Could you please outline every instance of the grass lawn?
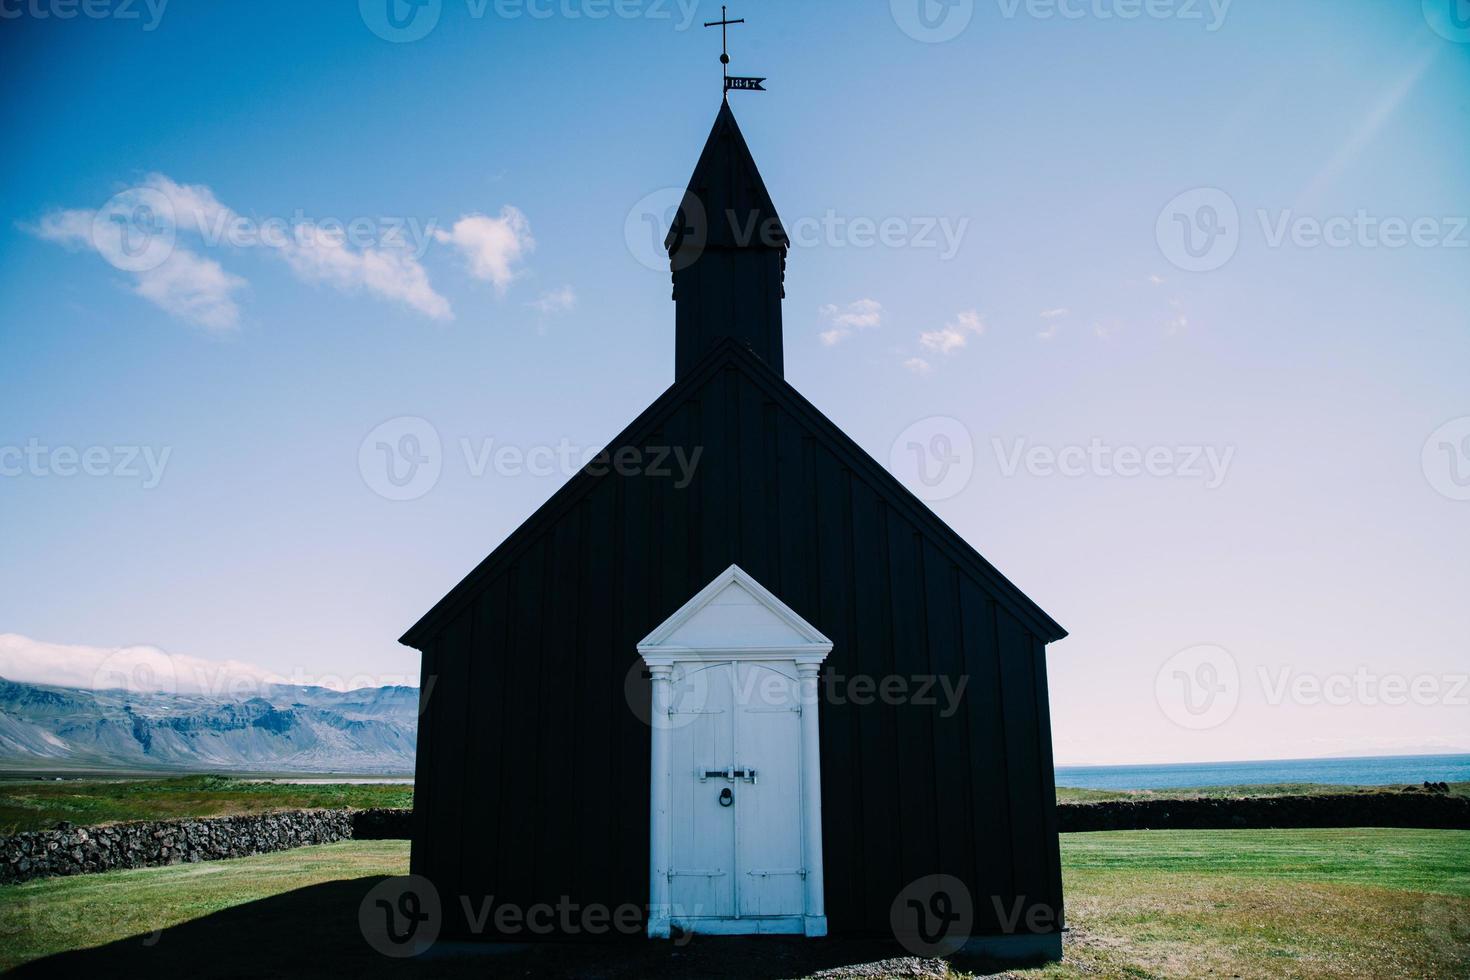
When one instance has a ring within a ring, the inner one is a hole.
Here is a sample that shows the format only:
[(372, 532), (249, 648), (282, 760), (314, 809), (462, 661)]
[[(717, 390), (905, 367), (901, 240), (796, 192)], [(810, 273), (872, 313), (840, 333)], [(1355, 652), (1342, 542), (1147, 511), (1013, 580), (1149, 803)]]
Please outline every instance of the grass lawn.
[[(1067, 977), (1470, 977), (1470, 831), (1358, 830), (1123, 832), (1065, 835), (1062, 840), (1070, 925), (1065, 962), (1017, 974), (1038, 980)], [(237, 860), (47, 880), (0, 888), (0, 965), (8, 967), (50, 953), (125, 940), (106, 950), (53, 968), (99, 972), (125, 956), (133, 967), (205, 968), (208, 975), (264, 976), (295, 968), (363, 977), (402, 968), (370, 952), (356, 930), (357, 904), (375, 876), (405, 873), (406, 842), (347, 842)], [(572, 949), (581, 967), (609, 977), (673, 976), (715, 968), (753, 975), (790, 975), (789, 969), (757, 957), (730, 961), (730, 951), (814, 948), (768, 939), (733, 948), (741, 940), (697, 940), (681, 951), (647, 944)], [(548, 971), (550, 953), (537, 950), (497, 957), (415, 963), (416, 975), (577, 971), (564, 960)]]
[(239, 815), (289, 809), (332, 808), (411, 807), (413, 786), (406, 784), (355, 785), (342, 783), (302, 784), (264, 782), (209, 775), (170, 778), (60, 781), (14, 780), (0, 781), (0, 836), (26, 830), (49, 829), (63, 819), (82, 826), (125, 821)]

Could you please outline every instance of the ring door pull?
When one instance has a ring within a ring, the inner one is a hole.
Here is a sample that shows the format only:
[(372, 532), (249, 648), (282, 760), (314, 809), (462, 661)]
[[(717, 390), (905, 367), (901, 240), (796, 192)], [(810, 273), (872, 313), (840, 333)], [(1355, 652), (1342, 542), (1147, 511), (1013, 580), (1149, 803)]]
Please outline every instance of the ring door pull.
[(733, 794), (731, 789), (727, 786), (721, 790), (718, 799), (720, 806), (725, 807), (729, 807), (733, 805)]

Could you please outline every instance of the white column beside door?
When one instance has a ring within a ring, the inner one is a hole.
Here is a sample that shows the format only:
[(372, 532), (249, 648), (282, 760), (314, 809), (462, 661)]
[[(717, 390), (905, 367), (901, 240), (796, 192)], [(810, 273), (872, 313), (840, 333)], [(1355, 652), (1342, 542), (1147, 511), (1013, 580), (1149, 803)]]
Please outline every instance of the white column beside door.
[(648, 935), (653, 938), (668, 938), (670, 934), (670, 843), (668, 831), (668, 819), (670, 808), (670, 786), (667, 776), (671, 746), (667, 734), (670, 700), (671, 664), (650, 663), (652, 744), (650, 805), (652, 818), (650, 825), (650, 895), (648, 921)]

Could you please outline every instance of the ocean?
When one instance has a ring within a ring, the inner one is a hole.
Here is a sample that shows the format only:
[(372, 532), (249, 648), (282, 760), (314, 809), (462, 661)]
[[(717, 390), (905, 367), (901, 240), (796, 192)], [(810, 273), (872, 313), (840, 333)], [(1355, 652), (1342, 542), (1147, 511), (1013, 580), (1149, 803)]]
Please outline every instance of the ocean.
[(1118, 766), (1056, 766), (1056, 785), (1066, 787), (1096, 789), (1155, 789), (1288, 783), (1316, 783), (1362, 785), (1418, 784), (1424, 782), (1470, 782), (1470, 754), (1459, 754), (1254, 761)]

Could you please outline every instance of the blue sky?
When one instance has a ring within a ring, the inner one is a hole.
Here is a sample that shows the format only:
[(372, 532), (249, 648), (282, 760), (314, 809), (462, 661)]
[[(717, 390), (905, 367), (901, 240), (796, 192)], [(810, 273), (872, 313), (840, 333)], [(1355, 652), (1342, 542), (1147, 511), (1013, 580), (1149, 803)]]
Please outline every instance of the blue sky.
[[(1057, 756), (1064, 764), (1470, 750), (1470, 602), (1470, 230), (1470, 32), (1434, 3), (1102, 1), (927, 3), (884, 3), (738, 4), (732, 71), (769, 77), (769, 92), (731, 97), (772, 194), (794, 236), (785, 309), (787, 377), (1072, 632), (1049, 656)], [(0, 106), (8, 146), (0, 202), (0, 624), (10, 658), (94, 658), (134, 645), (305, 677), (389, 680), (416, 674), (418, 659), (395, 638), (562, 482), (561, 466), (481, 462), (486, 447), (597, 449), (672, 380), (673, 336), (667, 272), (647, 267), (648, 228), (687, 178), (718, 105), (717, 4), (430, 1), (417, 40), (385, 40), (385, 4), (103, 4), (65, 20), (65, 0), (2, 0), (0, 49), (17, 87)], [(437, 481), (409, 501), (372, 469), (376, 442), (424, 434), (422, 418), (440, 441)], [(173, 210), (168, 258), (139, 272), (107, 216), (163, 196)], [(95, 448), (90, 476), (66, 455)], [(336, 242), (333, 221), (362, 232)]]

